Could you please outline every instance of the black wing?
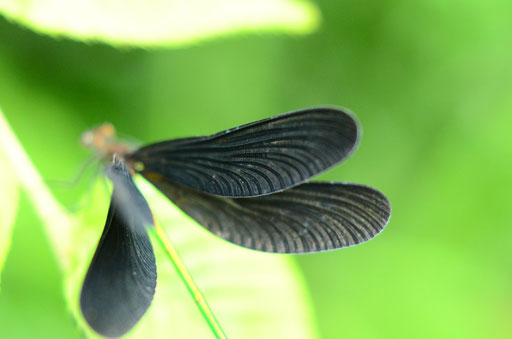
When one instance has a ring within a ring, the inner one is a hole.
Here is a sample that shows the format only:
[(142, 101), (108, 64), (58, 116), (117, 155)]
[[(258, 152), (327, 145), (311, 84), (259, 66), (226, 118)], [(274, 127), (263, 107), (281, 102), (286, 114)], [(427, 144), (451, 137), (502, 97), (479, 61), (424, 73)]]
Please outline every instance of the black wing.
[(141, 174), (148, 179), (153, 175), (157, 174), (173, 182), (211, 194), (227, 197), (247, 197), (264, 195), (280, 191), (297, 185), (324, 171), (346, 158), (356, 146), (358, 139), (358, 125), (352, 115), (338, 109), (330, 108), (314, 108), (287, 113), (224, 131), (211, 136), (190, 138), (160, 142), (142, 148), (131, 155), (131, 160), (140, 162), (145, 166)]
[(389, 201), (382, 193), (370, 187), (354, 184), (319, 182), (307, 183), (277, 194), (251, 198), (235, 199), (215, 196), (200, 192), (162, 179), (157, 181), (154, 177), (152, 183), (186, 213), (214, 234), (237, 245), (265, 252), (292, 253), (304, 253), (335, 249), (362, 243), (374, 237), (382, 231), (389, 219), (391, 210)]
[(132, 181), (131, 177), (122, 164), (114, 164), (109, 171), (109, 175), (115, 185), (105, 227), (82, 287), (80, 302), (82, 312), (88, 324), (99, 334), (109, 337), (117, 337), (123, 335), (135, 325), (146, 311), (151, 303), (154, 294), (156, 283), (156, 264), (152, 246), (145, 227), (153, 224), (152, 216), (145, 200)]

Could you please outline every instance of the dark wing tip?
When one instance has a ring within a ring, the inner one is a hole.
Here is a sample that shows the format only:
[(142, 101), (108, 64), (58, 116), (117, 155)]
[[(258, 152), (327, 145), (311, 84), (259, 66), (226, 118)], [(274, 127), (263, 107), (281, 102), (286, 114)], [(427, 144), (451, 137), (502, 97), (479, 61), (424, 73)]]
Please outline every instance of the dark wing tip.
[[(277, 194), (249, 199), (237, 200), (238, 204), (252, 211), (258, 211), (263, 217), (259, 218), (259, 223), (263, 228), (267, 227), (267, 231), (273, 240), (262, 245), (252, 242), (249, 247), (258, 250), (277, 253), (312, 253), (339, 249), (360, 244), (369, 241), (381, 233), (388, 223), (391, 215), (391, 205), (387, 197), (381, 192), (369, 186), (349, 183), (325, 182), (310, 182)], [(274, 229), (269, 229), (265, 224), (272, 224)]]
[[(108, 240), (100, 244), (88, 271), (82, 287), (80, 298), (80, 307), (85, 320), (94, 331), (105, 337), (120, 337), (134, 327), (146, 312), (152, 302), (156, 285), (156, 264), (149, 239), (140, 239), (140, 233), (133, 233), (132, 235), (120, 234), (120, 238), (128, 239), (132, 244), (123, 243), (122, 239)], [(137, 241), (133, 236), (138, 237)]]
[(362, 239), (360, 242), (356, 242), (351, 245), (356, 245), (360, 243), (368, 241), (374, 238), (384, 230), (388, 224), (391, 217), (391, 204), (386, 195), (379, 190), (373, 187), (361, 184), (355, 184), (351, 183), (346, 185), (353, 188), (354, 193), (360, 195), (361, 197), (365, 196), (367, 200), (365, 203), (365, 212), (372, 217), (371, 221), (367, 224), (373, 226), (374, 232), (367, 237)]

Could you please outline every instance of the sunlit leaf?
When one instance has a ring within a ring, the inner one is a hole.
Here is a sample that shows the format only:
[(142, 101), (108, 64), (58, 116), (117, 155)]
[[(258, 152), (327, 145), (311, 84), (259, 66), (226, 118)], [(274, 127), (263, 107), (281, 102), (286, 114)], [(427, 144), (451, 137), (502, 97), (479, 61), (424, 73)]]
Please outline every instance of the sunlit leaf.
[(79, 40), (107, 42), (114, 45), (145, 46), (185, 45), (205, 38), (243, 31), (279, 31), (291, 33), (309, 33), (316, 27), (318, 22), (318, 10), (314, 5), (305, 0), (224, 0), (206, 1), (202, 0), (186, 1), (174, 0), (140, 1), (102, 1), (80, 0), (76, 1), (48, 0), (25, 1), (9, 0), (0, 0), (0, 11), (7, 17), (33, 29), (51, 35), (68, 37)]
[[(159, 193), (141, 179), (138, 183), (144, 193), (158, 221), (166, 230), (171, 240), (178, 249), (196, 282), (205, 294), (207, 300), (227, 335), (234, 338), (314, 338), (315, 334), (308, 298), (301, 276), (289, 256), (255, 252), (231, 244), (213, 236), (180, 212)], [(134, 330), (128, 333), (128, 338), (211, 338), (212, 334), (173, 267), (156, 242), (154, 246), (156, 252), (158, 275), (157, 288), (153, 303), (148, 312)], [(109, 201), (103, 185), (98, 185), (93, 198), (95, 203), (81, 213), (80, 222), (76, 225), (73, 246), (75, 250), (70, 271), (67, 275), (67, 298), (73, 312), (90, 337), (97, 337), (85, 324), (79, 310), (78, 297), (84, 275), (104, 225)]]
[(11, 238), (11, 232), (14, 224), (18, 203), (19, 187), (14, 172), (8, 163), (5, 155), (0, 146), (0, 228), (0, 274), (1, 272), (10, 246)]

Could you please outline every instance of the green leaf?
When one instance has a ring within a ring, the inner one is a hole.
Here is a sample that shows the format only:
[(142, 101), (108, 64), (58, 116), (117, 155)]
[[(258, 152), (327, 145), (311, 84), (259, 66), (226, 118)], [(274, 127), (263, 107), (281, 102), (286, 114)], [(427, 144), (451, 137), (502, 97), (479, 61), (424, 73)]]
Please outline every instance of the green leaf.
[(238, 32), (278, 31), (302, 34), (312, 32), (318, 25), (319, 14), (316, 6), (306, 0), (221, 0), (211, 1), (199, 0), (187, 1), (173, 0), (151, 1), (102, 1), (80, 0), (75, 1), (53, 0), (22, 1), (16, 0), (0, 0), (0, 12), (8, 18), (40, 32), (56, 36), (62, 36), (84, 41), (98, 41), (120, 46), (173, 46), (189, 44), (206, 38)]
[(11, 235), (17, 210), (19, 197), (19, 188), (14, 171), (9, 163), (6, 155), (3, 151), (2, 145), (0, 145), (0, 214), (0, 274), (2, 270), (10, 247), (11, 239)]
[[(157, 219), (179, 251), (186, 265), (199, 286), (228, 337), (237, 338), (315, 338), (315, 331), (308, 296), (300, 273), (290, 256), (261, 253), (238, 247), (213, 236), (179, 211), (164, 197), (141, 179), (137, 184), (142, 190)], [(158, 275), (157, 288), (153, 303), (148, 312), (126, 337), (131, 338), (211, 338), (212, 334), (171, 263), (156, 241), (153, 241), (157, 259)], [(89, 337), (99, 337), (86, 326), (79, 309), (78, 300), (82, 281), (105, 223), (109, 199), (103, 185), (97, 185), (93, 199), (95, 204), (79, 215), (80, 222), (75, 227), (71, 268), (67, 275), (66, 290), (67, 299), (74, 314)]]

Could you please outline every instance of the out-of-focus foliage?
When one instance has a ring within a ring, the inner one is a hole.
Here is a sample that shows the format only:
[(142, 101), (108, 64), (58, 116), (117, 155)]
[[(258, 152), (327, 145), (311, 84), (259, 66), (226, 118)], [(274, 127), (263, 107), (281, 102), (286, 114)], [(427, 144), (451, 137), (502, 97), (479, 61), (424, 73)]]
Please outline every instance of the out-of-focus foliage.
[(15, 175), (14, 170), (9, 166), (4, 152), (0, 149), (0, 169), (0, 187), (2, 188), (2, 192), (0, 195), (0, 273), (1, 273), (11, 242), (11, 233), (18, 205), (18, 184)]
[(110, 0), (104, 1), (82, 0), (69, 1), (61, 0), (38, 0), (32, 1), (0, 0), (0, 13), (13, 20), (37, 31), (56, 36), (62, 36), (80, 40), (104, 42), (118, 46), (173, 46), (189, 44), (208, 38), (223, 35), (227, 33), (272, 31), (277, 32), (310, 33), (318, 24), (318, 9), (307, 0), (158, 0), (149, 1), (145, 0), (126, 1)]
[[(305, 37), (238, 35), (185, 49), (161, 51), (121, 51), (105, 46), (91, 46), (39, 36), (4, 21), (0, 22), (0, 103), (17, 134), (45, 179), (70, 179), (87, 156), (76, 141), (83, 130), (104, 121), (112, 121), (120, 131), (145, 142), (210, 133), (297, 108), (328, 104), (347, 106), (358, 116), (363, 128), (362, 145), (347, 162), (323, 175), (320, 179), (352, 181), (372, 185), (387, 194), (394, 210), (390, 223), (381, 235), (367, 244), (333, 252), (297, 257), (310, 291), (321, 338), (464, 338), (511, 337), (512, 308), (512, 230), (509, 213), (512, 202), (512, 133), (512, 51), (510, 47), (512, 2), (506, 1), (344, 1), (324, 0), (317, 2), (324, 20), (318, 33)], [(31, 207), (22, 198), (10, 253), (5, 266), (0, 297), (0, 337), (33, 337), (46, 332), (49, 338), (70, 338), (77, 332), (63, 300), (61, 278)], [(53, 188), (64, 204), (74, 208), (82, 193), (89, 189), (86, 177), (73, 189)]]

